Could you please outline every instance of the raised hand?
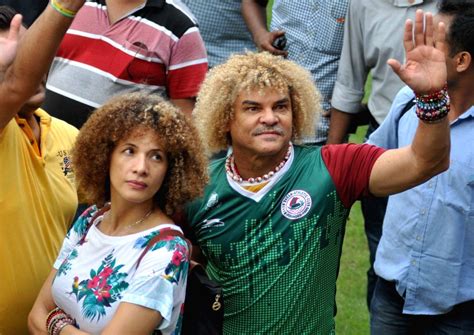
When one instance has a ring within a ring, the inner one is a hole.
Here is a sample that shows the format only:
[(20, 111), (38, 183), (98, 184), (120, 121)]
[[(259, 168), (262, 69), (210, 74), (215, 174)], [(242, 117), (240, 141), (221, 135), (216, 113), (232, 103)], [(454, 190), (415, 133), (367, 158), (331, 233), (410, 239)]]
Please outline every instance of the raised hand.
[(9, 31), (7, 36), (5, 37), (0, 36), (0, 70), (4, 71), (13, 61), (15, 57), (18, 45), (19, 35), (22, 19), (22, 15), (16, 14), (11, 22)]
[[(433, 15), (429, 12), (424, 15), (423, 10), (417, 10), (415, 20), (415, 30), (411, 20), (406, 21), (403, 41), (406, 54), (406, 63), (402, 65), (401, 63), (394, 59), (389, 59), (387, 62), (402, 80), (418, 94), (425, 94), (441, 90), (445, 85), (447, 78), (447, 73), (445, 56), (446, 48), (446, 29), (444, 23), (439, 22), (436, 32), (434, 30)], [(423, 31), (423, 19), (425, 16), (425, 28)]]

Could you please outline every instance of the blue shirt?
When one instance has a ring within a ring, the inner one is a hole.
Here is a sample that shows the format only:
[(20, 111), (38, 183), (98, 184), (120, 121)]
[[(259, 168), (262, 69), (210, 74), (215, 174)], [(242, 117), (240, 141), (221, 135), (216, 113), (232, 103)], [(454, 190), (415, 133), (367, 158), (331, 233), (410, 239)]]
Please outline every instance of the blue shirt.
[[(330, 0), (275, 0), (272, 9), (271, 30), (284, 30), (287, 39), (288, 51), (288, 58), (310, 71), (316, 85), (323, 97), (322, 108), (327, 112), (330, 107), (330, 102), (336, 78), (343, 41), (345, 16), (348, 8), (349, 0), (340, 0), (336, 1)], [(305, 142), (315, 142), (326, 141), (329, 127), (329, 118), (321, 116), (319, 123), (316, 127), (316, 139), (305, 139)]]
[(256, 47), (240, 12), (241, 0), (182, 0), (189, 8), (196, 18), (199, 25), (199, 30), (204, 41), (208, 55), (209, 66), (213, 67), (219, 64), (224, 63), (231, 54), (242, 53), (249, 51), (255, 51)]
[[(398, 194), (390, 196), (383, 226), (383, 233), (376, 255), (375, 270), (378, 275), (387, 280), (395, 282), (398, 293), (405, 298), (403, 313), (436, 315), (447, 313), (454, 305), (474, 299), (474, 105), (450, 124), (451, 140), (450, 166), (447, 171), (414, 188)], [(414, 137), (418, 122), (414, 107), (403, 115), (397, 124), (400, 112), (408, 101), (414, 97), (413, 92), (406, 87), (399, 92), (394, 101), (390, 112), (380, 127), (369, 137), (369, 143), (390, 149), (409, 145)]]

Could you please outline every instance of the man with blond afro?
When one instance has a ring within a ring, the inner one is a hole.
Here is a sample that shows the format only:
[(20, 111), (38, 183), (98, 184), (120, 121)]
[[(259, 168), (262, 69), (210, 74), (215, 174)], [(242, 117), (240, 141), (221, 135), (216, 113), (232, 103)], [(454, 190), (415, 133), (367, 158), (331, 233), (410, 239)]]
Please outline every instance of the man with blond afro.
[(446, 67), (444, 56), (444, 25), (440, 25), (434, 44), (432, 14), (426, 13), (426, 32), (422, 30), (424, 14), (419, 10), (414, 31), (412, 21), (406, 23), (404, 41), (407, 63), (403, 65), (392, 59), (388, 62), (400, 77), (420, 98), (419, 110), (420, 122), (412, 144), (403, 148), (386, 151), (375, 146), (350, 144), (306, 147), (297, 144), (312, 130), (313, 119), (319, 110), (319, 96), (308, 73), (295, 63), (267, 53), (234, 56), (226, 63), (213, 69), (205, 81), (198, 96), (195, 114), (201, 134), (211, 153), (231, 146), (232, 151), (227, 157), (213, 162), (210, 167), (211, 181), (202, 198), (187, 206), (187, 219), (194, 233), (194, 242), (199, 245), (208, 262), (207, 269), (209, 275), (224, 287), (224, 334), (330, 334), (334, 332), (334, 304), (335, 286), (346, 219), (352, 204), (362, 197), (372, 195), (381, 196), (400, 192), (416, 185), (447, 169), (449, 165), (449, 130), (446, 116), (450, 105), (436, 111), (436, 118), (427, 118), (426, 94), (445, 98)]

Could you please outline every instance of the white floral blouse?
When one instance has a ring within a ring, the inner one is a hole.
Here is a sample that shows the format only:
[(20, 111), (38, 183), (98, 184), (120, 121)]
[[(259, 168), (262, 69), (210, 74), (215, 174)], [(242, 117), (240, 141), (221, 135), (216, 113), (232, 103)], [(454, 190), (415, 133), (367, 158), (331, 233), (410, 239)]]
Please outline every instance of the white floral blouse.
[(189, 260), (189, 253), (186, 241), (179, 237), (169, 236), (155, 244), (145, 255), (138, 266), (138, 260), (149, 240), (167, 228), (182, 231), (175, 224), (163, 224), (145, 231), (124, 236), (109, 236), (102, 233), (96, 226), (102, 220), (102, 216), (98, 217), (87, 232), (87, 228), (98, 208), (91, 206), (80, 216), (66, 236), (54, 267), (57, 271), (52, 287), (52, 294), (56, 304), (75, 319), (80, 330), (95, 334), (99, 334), (113, 317), (120, 302), (132, 303), (158, 311), (164, 320), (155, 328), (163, 334), (180, 334)]

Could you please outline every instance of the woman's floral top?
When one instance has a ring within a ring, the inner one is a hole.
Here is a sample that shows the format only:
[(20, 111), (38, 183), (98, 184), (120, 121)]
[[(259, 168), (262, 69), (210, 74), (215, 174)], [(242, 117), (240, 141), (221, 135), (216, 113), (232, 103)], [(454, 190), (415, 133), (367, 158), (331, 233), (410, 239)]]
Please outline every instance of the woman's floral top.
[(98, 209), (94, 206), (86, 210), (76, 222), (66, 236), (54, 267), (57, 271), (52, 287), (52, 293), (56, 304), (75, 319), (80, 329), (93, 334), (99, 334), (112, 318), (120, 302), (128, 302), (159, 311), (163, 319), (158, 328), (162, 334), (179, 334), (181, 327), (180, 320), (184, 302), (189, 259), (189, 253), (186, 241), (179, 237), (170, 236), (157, 243), (147, 252), (138, 265), (138, 260), (149, 240), (165, 229), (182, 230), (174, 224), (162, 224), (157, 227), (134, 234), (123, 236), (109, 236), (102, 233), (96, 226), (102, 220), (99, 216), (87, 232), (87, 226)]

